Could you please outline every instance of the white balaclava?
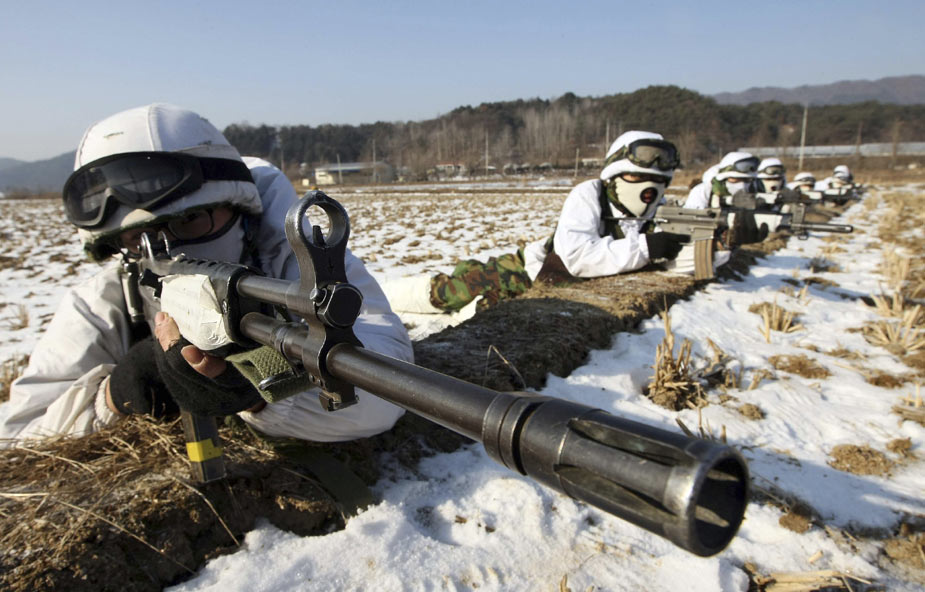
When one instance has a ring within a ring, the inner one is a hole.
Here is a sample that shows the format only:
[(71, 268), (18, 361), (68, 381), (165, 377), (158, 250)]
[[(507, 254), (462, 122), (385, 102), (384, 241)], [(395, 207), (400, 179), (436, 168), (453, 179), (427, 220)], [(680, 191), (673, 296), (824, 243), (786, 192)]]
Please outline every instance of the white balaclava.
[[(622, 158), (605, 165), (600, 175), (609, 199), (636, 217), (650, 217), (661, 200), (673, 175), (673, 170), (666, 171), (653, 167), (649, 168), (636, 165), (627, 158)], [(612, 144), (607, 152), (605, 160), (633, 142), (640, 140), (655, 140), (664, 141), (663, 136), (657, 133), (642, 131), (628, 131), (617, 138)], [(645, 181), (634, 183), (625, 180), (618, 176), (624, 173), (632, 173), (648, 175), (657, 175), (665, 179), (664, 183)]]
[[(762, 160), (758, 167), (758, 178), (762, 180), (765, 190), (769, 192), (774, 192), (778, 191), (784, 187), (786, 181), (785, 177), (783, 164), (779, 158), (767, 158)], [(772, 173), (767, 170), (772, 167), (780, 167), (780, 173)]]
[[(151, 104), (118, 113), (90, 126), (84, 135), (76, 152), (74, 170), (104, 157), (135, 152), (176, 152), (199, 157), (222, 158), (242, 162), (238, 152), (210, 122), (194, 112), (167, 104)], [(89, 229), (79, 228), (78, 232), (86, 250), (97, 259), (113, 253), (102, 246), (106, 241), (125, 230), (159, 223), (190, 210), (221, 206), (227, 206), (247, 214), (259, 215), (263, 209), (256, 185), (251, 181), (205, 181), (199, 189), (189, 194), (156, 206), (151, 211), (136, 209), (120, 204), (102, 225)], [(215, 240), (230, 242), (242, 239), (243, 230), (233, 228)], [(181, 250), (190, 255), (199, 249), (199, 245), (189, 245)], [(212, 258), (218, 258), (216, 251), (209, 249)]]
[(726, 192), (731, 196), (741, 189), (746, 189), (757, 176), (753, 169), (751, 172), (744, 172), (736, 170), (733, 166), (740, 161), (747, 160), (751, 160), (755, 161), (755, 170), (758, 164), (758, 159), (751, 154), (746, 152), (731, 152), (726, 154), (717, 166), (717, 173), (714, 178), (714, 182), (722, 182)]

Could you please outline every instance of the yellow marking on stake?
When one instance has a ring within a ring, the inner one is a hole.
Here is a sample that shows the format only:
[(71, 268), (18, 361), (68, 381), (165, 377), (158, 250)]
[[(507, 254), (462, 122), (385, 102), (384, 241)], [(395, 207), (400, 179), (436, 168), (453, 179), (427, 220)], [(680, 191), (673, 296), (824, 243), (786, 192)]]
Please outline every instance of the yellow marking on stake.
[(188, 442), (186, 445), (189, 459), (194, 462), (202, 462), (222, 456), (222, 448), (219, 446), (215, 446), (211, 439), (206, 439), (195, 442)]

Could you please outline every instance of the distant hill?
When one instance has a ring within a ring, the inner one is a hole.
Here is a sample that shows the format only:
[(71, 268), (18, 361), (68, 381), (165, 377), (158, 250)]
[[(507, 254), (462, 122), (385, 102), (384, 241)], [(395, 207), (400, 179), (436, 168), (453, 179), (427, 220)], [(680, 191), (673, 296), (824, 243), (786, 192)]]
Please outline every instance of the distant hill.
[(0, 171), (8, 169), (16, 166), (21, 164), (25, 164), (25, 161), (21, 161), (16, 159), (10, 158), (4, 158), (0, 157)]
[[(24, 162), (13, 159), (0, 159), (0, 191), (10, 193), (19, 190), (26, 190), (32, 192), (53, 192), (60, 191), (72, 170), (75, 157), (75, 150), (47, 160), (32, 162)], [(16, 163), (9, 166), (4, 165), (9, 161)]]
[(877, 80), (848, 80), (819, 85), (805, 85), (794, 88), (770, 87), (754, 87), (741, 92), (723, 92), (712, 96), (720, 104), (745, 105), (758, 102), (775, 101), (787, 104), (836, 105), (873, 101), (882, 103), (908, 105), (925, 103), (925, 75), (910, 75), (897, 77), (888, 77)]

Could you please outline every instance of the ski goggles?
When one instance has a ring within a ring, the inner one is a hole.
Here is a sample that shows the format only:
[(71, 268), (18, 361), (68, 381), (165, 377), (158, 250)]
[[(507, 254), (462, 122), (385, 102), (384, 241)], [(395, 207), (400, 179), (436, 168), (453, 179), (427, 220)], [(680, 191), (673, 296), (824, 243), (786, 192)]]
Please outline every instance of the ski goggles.
[(748, 175), (754, 175), (759, 165), (759, 161), (758, 158), (747, 158), (738, 161), (719, 170), (718, 173), (742, 173)]
[(773, 165), (765, 168), (759, 171), (759, 173), (771, 176), (781, 176), (784, 172), (784, 167), (779, 165)]
[(606, 159), (605, 166), (620, 160), (627, 159), (634, 165), (645, 168), (654, 168), (665, 171), (672, 171), (680, 165), (680, 160), (678, 152), (675, 146), (669, 142), (663, 140), (649, 139), (641, 139), (633, 142), (621, 148)]
[(189, 194), (199, 189), (205, 182), (222, 180), (254, 182), (249, 170), (243, 162), (229, 159), (200, 157), (179, 153), (157, 152), (134, 152), (108, 156), (84, 165), (70, 176), (63, 189), (63, 201), (68, 220), (80, 228), (92, 228), (102, 224), (118, 203), (134, 209), (147, 209)]

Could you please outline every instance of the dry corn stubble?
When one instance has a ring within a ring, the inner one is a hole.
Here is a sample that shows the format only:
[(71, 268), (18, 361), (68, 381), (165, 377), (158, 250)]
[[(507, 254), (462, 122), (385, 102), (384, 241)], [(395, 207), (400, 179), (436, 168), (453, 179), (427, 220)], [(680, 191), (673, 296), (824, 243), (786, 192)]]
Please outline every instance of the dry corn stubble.
[(791, 333), (803, 329), (803, 325), (796, 322), (798, 315), (792, 311), (788, 311), (777, 305), (776, 301), (772, 303), (765, 302), (751, 305), (748, 310), (750, 312), (759, 314), (763, 320), (763, 324), (759, 328), (767, 343), (771, 342), (771, 331), (776, 331), (786, 333)]
[(900, 321), (878, 321), (865, 324), (861, 329), (862, 334), (869, 343), (883, 348), (897, 356), (904, 356), (925, 349), (925, 334), (912, 324), (920, 313), (918, 305), (915, 309), (906, 312), (904, 318)]
[(647, 397), (660, 406), (676, 411), (705, 406), (707, 402), (701, 385), (692, 372), (691, 363), (691, 354), (692, 344), (686, 337), (682, 342), (677, 357), (674, 351), (675, 339), (671, 329), (670, 315), (666, 309), (660, 313), (663, 320), (665, 331), (665, 338), (657, 345), (655, 362), (653, 366), (654, 372), (650, 382), (644, 390)]

